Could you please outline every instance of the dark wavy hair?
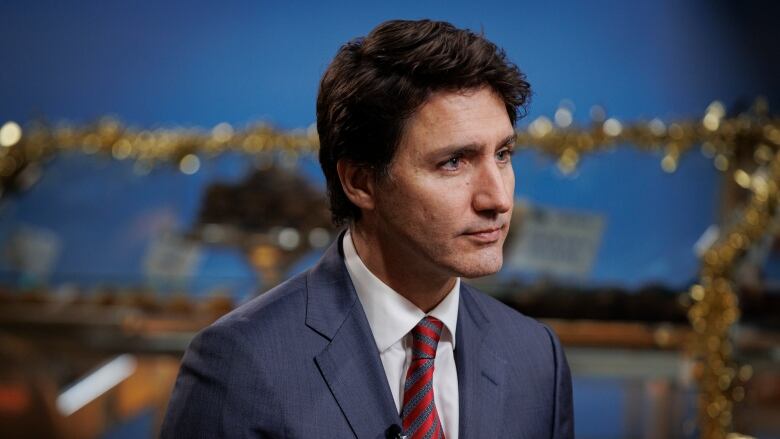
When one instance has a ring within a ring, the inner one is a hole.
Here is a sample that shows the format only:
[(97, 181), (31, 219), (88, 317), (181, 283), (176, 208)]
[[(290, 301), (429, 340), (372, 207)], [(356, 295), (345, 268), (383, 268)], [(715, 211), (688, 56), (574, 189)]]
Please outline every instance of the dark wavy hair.
[(322, 77), (317, 102), (317, 127), (320, 140), (319, 160), (326, 178), (332, 218), (336, 225), (360, 219), (360, 209), (351, 202), (343, 191), (337, 172), (337, 161), (344, 159), (373, 170), (376, 178), (384, 177), (393, 158), (407, 121), (433, 92), (448, 90), (456, 91), (488, 86), (503, 100), (512, 125), (518, 118), (518, 112), (523, 111), (530, 95), (530, 87), (523, 73), (507, 59), (505, 52), (481, 35), (454, 27), (451, 23), (426, 20), (413, 21), (393, 20), (382, 23), (364, 37), (353, 40), (342, 46)]

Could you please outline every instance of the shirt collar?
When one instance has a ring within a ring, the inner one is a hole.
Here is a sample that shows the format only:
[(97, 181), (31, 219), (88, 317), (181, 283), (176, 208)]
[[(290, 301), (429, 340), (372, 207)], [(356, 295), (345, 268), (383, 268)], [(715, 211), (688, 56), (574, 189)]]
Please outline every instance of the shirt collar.
[[(353, 243), (350, 231), (348, 229), (343, 239), (343, 247), (346, 266), (359, 299), (366, 315), (379, 351), (383, 352), (400, 340), (415, 327), (426, 314), (410, 301), (388, 286), (372, 273), (359, 257)], [(445, 329), (442, 333), (442, 339), (449, 339), (454, 350), (459, 300), (460, 278), (456, 278), (453, 288), (437, 306), (427, 314), (441, 320)]]

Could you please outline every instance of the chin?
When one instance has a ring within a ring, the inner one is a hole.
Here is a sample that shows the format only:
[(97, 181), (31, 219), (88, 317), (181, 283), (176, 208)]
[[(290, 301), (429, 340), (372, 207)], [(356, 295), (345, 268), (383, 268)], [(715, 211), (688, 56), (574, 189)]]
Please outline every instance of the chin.
[(469, 261), (462, 261), (458, 266), (458, 276), (469, 279), (483, 277), (497, 273), (502, 268), (503, 262), (503, 255), (499, 253), (499, 255), (482, 255)]

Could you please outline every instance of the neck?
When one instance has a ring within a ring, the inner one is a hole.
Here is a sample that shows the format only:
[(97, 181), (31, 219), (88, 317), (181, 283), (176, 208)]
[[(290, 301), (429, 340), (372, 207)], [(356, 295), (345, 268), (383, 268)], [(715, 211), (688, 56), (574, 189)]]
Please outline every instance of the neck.
[(414, 258), (409, 256), (412, 252), (397, 245), (397, 241), (389, 237), (384, 240), (382, 235), (374, 232), (363, 224), (353, 224), (350, 229), (355, 248), (360, 258), (370, 271), (388, 286), (411, 302), (424, 312), (428, 312), (441, 302), (455, 285), (456, 277), (428, 268), (428, 264), (421, 264)]

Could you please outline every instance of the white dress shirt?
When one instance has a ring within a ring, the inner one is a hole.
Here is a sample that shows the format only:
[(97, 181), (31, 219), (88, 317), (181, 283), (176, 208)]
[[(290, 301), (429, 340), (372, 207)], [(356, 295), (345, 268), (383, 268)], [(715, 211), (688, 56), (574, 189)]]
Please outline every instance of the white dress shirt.
[(454, 356), (455, 338), (459, 302), (460, 278), (457, 279), (453, 288), (437, 306), (427, 314), (388, 286), (373, 274), (366, 266), (358, 255), (348, 230), (343, 239), (343, 247), (346, 266), (372, 331), (397, 409), (400, 414), (403, 402), (403, 390), (407, 373), (411, 360), (412, 340), (411, 331), (421, 319), (428, 315), (438, 318), (444, 325), (438, 345), (434, 366), (433, 386), (435, 403), (446, 439), (458, 439), (459, 415), (458, 380)]

